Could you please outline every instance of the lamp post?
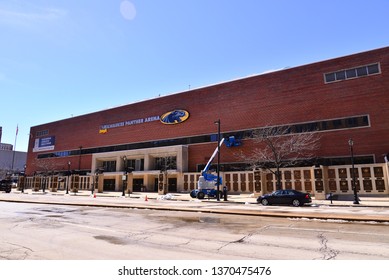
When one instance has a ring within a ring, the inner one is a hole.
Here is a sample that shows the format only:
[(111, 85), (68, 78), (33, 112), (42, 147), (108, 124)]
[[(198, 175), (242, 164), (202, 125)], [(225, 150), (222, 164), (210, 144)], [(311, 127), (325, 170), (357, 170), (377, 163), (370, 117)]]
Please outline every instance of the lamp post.
[(125, 195), (125, 187), (127, 180), (127, 160), (126, 156), (123, 156), (124, 168), (123, 184), (122, 193), (123, 198)]
[(219, 168), (220, 162), (220, 144), (219, 146), (220, 140), (220, 119), (219, 119), (214, 123), (216, 124), (218, 128), (217, 143), (217, 155), (218, 153), (217, 162), (217, 190), (216, 197), (217, 201), (220, 201), (220, 166)]
[(26, 182), (26, 170), (27, 166), (25, 163), (24, 168), (24, 176), (23, 183), (20, 185), (22, 185), (21, 188), (21, 192), (24, 193), (24, 185)]
[(359, 204), (359, 201), (357, 193), (356, 182), (355, 178), (354, 161), (354, 156), (353, 147), (354, 143), (352, 139), (350, 138), (348, 142), (350, 149), (351, 158), (352, 170), (352, 186), (354, 194), (354, 199), (353, 204)]
[(68, 164), (68, 179), (66, 185), (66, 194), (69, 194), (69, 190), (68, 192), (69, 187), (70, 173), (70, 169), (71, 163), (69, 160), (67, 164)]
[(94, 195), (95, 185), (96, 183), (97, 185), (97, 179), (96, 179), (98, 175), (98, 173), (96, 169), (94, 175), (94, 176), (92, 180), (91, 189), (91, 193), (92, 197)]

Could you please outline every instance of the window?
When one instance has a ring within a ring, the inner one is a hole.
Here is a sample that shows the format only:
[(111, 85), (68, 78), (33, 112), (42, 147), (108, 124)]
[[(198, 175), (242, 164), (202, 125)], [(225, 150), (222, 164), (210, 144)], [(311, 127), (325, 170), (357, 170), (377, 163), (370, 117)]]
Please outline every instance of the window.
[(347, 71), (346, 69), (346, 73), (347, 79), (358, 77), (357, 76), (356, 69), (348, 69)]
[(349, 118), (351, 119), (347, 119), (347, 126), (350, 127), (355, 127), (359, 124), (357, 122), (359, 121), (355, 118)]
[(336, 80), (345, 80), (346, 78), (346, 72), (344, 71), (340, 71), (335, 73), (336, 75)]
[(104, 161), (103, 164), (104, 172), (115, 172), (116, 170), (116, 161)]
[(36, 132), (36, 137), (41, 137), (49, 134), (49, 130), (44, 130)]
[(356, 69), (357, 71), (357, 75), (358, 77), (362, 76), (366, 76), (367, 74), (367, 68), (365, 67), (360, 67)]
[(335, 73), (327, 73), (329, 74), (325, 74), (325, 79), (327, 83), (332, 82), (336, 80), (335, 75)]
[(127, 160), (127, 168), (132, 168), (133, 171), (144, 171), (144, 159), (129, 159), (131, 160)]
[(352, 68), (324, 74), (324, 77), (325, 83), (329, 83), (339, 81), (361, 77), (367, 76), (369, 75), (380, 74), (380, 64), (378, 63), (362, 66), (356, 68)]
[(176, 157), (174, 156), (169, 156), (165, 157), (161, 157), (155, 158), (155, 170), (159, 170), (163, 171), (168, 170), (172, 170), (177, 169), (177, 164)]
[(376, 74), (380, 72), (379, 69), (379, 68), (378, 64), (372, 64), (374, 65), (370, 65), (366, 68), (368, 69), (368, 73), (369, 75)]

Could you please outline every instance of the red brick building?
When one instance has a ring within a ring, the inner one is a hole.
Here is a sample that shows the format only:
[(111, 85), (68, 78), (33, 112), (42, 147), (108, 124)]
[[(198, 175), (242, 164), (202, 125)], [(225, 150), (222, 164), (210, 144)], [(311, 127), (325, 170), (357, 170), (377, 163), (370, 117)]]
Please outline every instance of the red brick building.
[[(182, 189), (182, 174), (186, 172), (197, 172), (208, 160), (216, 146), (217, 127), (214, 122), (220, 119), (222, 136), (242, 137), (254, 129), (270, 126), (291, 125), (296, 131), (315, 130), (321, 133), (321, 147), (316, 156), (318, 163), (323, 165), (344, 164), (349, 162), (348, 139), (353, 138), (356, 163), (384, 163), (384, 155), (389, 152), (389, 47), (370, 51), (259, 75), (160, 97), (115, 108), (32, 127), (27, 160), (27, 174), (52, 171), (65, 173), (69, 170), (82, 174), (94, 173), (98, 169), (104, 170), (105, 188), (118, 190), (125, 165), (133, 168), (134, 189), (144, 186), (152, 190), (156, 188), (160, 171), (170, 161), (172, 190)], [(235, 155), (235, 148), (229, 149), (223, 146), (220, 161), (225, 171), (242, 163)], [(237, 148), (248, 154), (252, 146), (251, 140), (244, 140), (243, 145)]]

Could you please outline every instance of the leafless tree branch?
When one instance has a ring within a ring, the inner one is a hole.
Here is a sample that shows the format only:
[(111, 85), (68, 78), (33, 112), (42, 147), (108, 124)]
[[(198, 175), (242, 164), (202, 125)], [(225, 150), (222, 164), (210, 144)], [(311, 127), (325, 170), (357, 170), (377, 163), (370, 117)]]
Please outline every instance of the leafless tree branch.
[(248, 155), (241, 152), (238, 156), (251, 166), (252, 169), (266, 169), (276, 175), (279, 183), (280, 181), (280, 168), (297, 165), (298, 163), (315, 157), (315, 152), (319, 149), (320, 137), (318, 133), (309, 131), (297, 133), (291, 133), (291, 126), (269, 126), (253, 131), (253, 132), (250, 138), (257, 146)]

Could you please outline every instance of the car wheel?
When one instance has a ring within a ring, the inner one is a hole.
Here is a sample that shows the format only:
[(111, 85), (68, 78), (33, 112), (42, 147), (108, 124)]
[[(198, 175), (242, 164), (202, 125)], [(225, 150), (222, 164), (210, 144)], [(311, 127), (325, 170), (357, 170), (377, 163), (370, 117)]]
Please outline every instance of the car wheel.
[(269, 205), (269, 203), (267, 199), (262, 199), (261, 202), (261, 204), (265, 206)]
[(301, 205), (300, 201), (298, 199), (294, 199), (292, 202), (293, 206), (297, 207)]
[(197, 197), (199, 199), (204, 199), (205, 195), (205, 193), (203, 192), (198, 192)]

